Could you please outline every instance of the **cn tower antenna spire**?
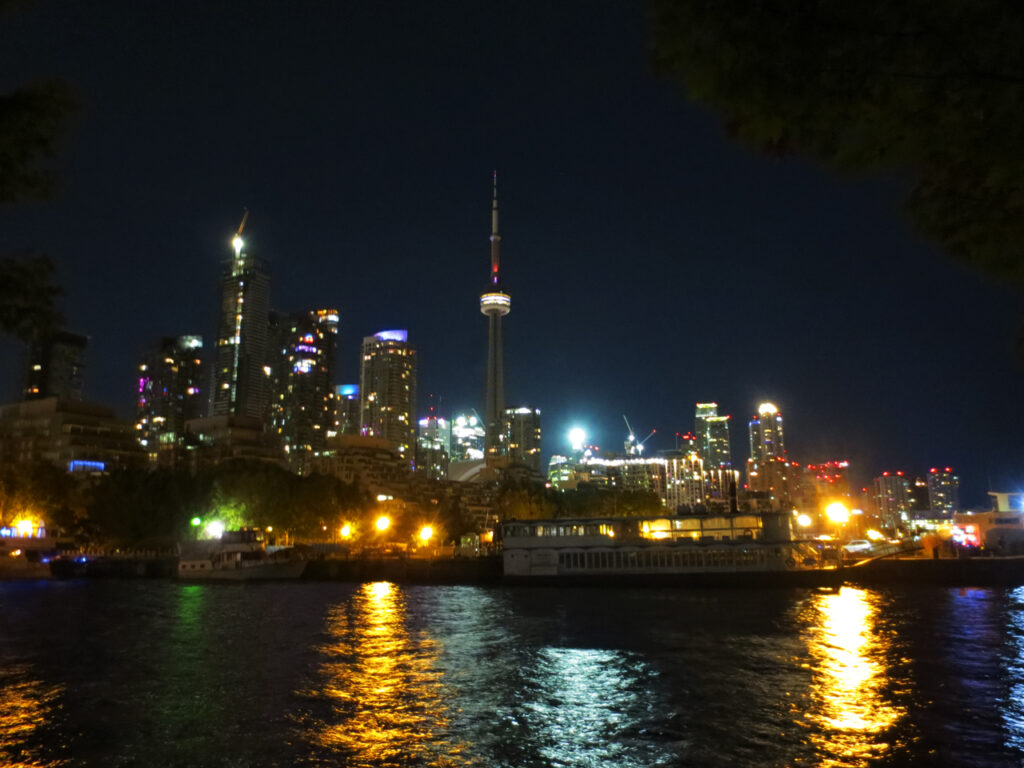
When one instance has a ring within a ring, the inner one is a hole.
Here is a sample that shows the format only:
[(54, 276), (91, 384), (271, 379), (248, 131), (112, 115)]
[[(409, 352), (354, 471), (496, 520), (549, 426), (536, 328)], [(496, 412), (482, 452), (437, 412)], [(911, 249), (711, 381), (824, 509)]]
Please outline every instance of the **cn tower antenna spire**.
[(500, 238), (498, 226), (498, 206), (497, 183), (497, 173), (495, 169), (493, 173), (492, 221), (492, 232), (490, 237), (491, 247), (491, 283), (494, 285), (499, 285), (500, 250)]

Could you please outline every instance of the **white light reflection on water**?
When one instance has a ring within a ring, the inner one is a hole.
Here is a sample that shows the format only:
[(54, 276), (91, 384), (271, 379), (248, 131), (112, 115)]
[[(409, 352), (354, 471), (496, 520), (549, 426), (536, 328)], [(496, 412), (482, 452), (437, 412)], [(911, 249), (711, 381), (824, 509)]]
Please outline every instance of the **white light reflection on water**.
[(804, 715), (810, 726), (810, 739), (817, 749), (822, 766), (863, 766), (889, 753), (893, 746), (887, 742), (887, 732), (905, 716), (905, 709), (892, 703), (883, 692), (890, 672), (884, 664), (889, 639), (876, 631), (878, 595), (865, 590), (843, 587), (838, 593), (814, 595), (810, 622), (805, 632), (814, 673), (811, 691), (812, 708)]
[(1001, 710), (1007, 734), (1005, 745), (1020, 750), (1024, 750), (1024, 587), (1018, 587), (1011, 592), (1009, 596), (1007, 637), (1008, 645), (1016, 651), (1016, 655), (1007, 657), (1006, 664), (1011, 682), (1008, 696)]
[(547, 647), (538, 652), (534, 667), (526, 673), (532, 696), (523, 702), (520, 714), (536, 742), (539, 754), (555, 766), (651, 766), (667, 764), (674, 753), (667, 744), (652, 742), (642, 725), (635, 720), (637, 714), (651, 708), (655, 703), (641, 699), (641, 692), (654, 690), (647, 679), (653, 674), (639, 658), (622, 652), (609, 650)]

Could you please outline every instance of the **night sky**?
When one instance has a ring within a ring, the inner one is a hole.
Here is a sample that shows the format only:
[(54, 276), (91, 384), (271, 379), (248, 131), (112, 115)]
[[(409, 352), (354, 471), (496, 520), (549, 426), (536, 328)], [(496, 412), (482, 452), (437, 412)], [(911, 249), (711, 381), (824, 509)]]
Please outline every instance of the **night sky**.
[[(604, 449), (620, 447), (624, 413), (652, 448), (672, 448), (674, 432), (692, 430), (694, 402), (714, 400), (731, 415), (734, 464), (747, 458), (747, 422), (760, 400), (771, 399), (784, 413), (788, 454), (802, 463), (848, 457), (862, 483), (885, 468), (923, 474), (932, 465), (952, 465), (961, 476), (963, 501), (979, 505), (988, 487), (1016, 488), (1022, 452), (1021, 366), (1012, 349), (1020, 320), (1013, 295), (953, 262), (913, 232), (898, 211), (904, 185), (898, 178), (840, 179), (804, 161), (766, 158), (730, 142), (716, 116), (686, 100), (677, 86), (656, 76), (647, 60), (642, 6), (619, 2), (400, 3), (209, 1), (72, 3), (38, 0), (0, 18), (0, 90), (46, 75), (69, 81), (82, 106), (55, 161), (63, 185), (55, 201), (0, 208), (0, 252), (32, 247), (57, 263), (69, 330), (90, 335), (85, 396), (132, 414), (134, 369), (144, 348), (161, 335), (197, 333), (214, 340), (220, 266), (245, 207), (249, 207), (248, 251), (270, 260), (272, 307), (282, 311), (329, 306), (340, 309), (340, 383), (357, 381), (360, 338), (383, 329), (406, 328), (420, 355), (420, 408), (434, 392), (443, 414), (482, 405), (487, 327), (477, 303), (488, 273), (491, 172), (499, 172), (503, 279), (513, 307), (504, 325), (507, 405), (529, 404), (543, 411), (546, 454), (566, 447), (565, 432), (580, 423)], [(16, 398), (19, 348), (0, 341), (3, 402)]]

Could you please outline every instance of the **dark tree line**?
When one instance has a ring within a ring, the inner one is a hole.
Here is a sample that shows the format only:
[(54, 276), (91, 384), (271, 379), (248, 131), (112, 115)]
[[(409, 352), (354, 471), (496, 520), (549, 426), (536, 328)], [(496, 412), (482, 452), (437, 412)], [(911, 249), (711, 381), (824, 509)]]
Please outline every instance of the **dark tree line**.
[(1024, 288), (1024, 50), (1024, 4), (986, 0), (906, 0), (902, 2), (827, 0), (648, 0), (651, 55), (658, 69), (680, 83), (686, 96), (717, 111), (732, 136), (769, 154), (804, 154), (842, 172), (894, 172), (908, 179), (907, 213), (918, 230), (964, 262), (1018, 289)]

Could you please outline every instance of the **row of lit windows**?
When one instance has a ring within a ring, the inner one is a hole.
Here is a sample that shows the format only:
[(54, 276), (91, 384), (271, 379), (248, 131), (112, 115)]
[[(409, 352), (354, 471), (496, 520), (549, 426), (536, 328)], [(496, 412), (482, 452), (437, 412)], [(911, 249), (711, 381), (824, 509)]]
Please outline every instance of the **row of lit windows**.
[(774, 551), (763, 549), (693, 549), (671, 551), (665, 550), (643, 551), (598, 551), (560, 552), (558, 558), (561, 569), (599, 570), (612, 569), (674, 569), (698, 567), (742, 567), (764, 564), (775, 557)]

